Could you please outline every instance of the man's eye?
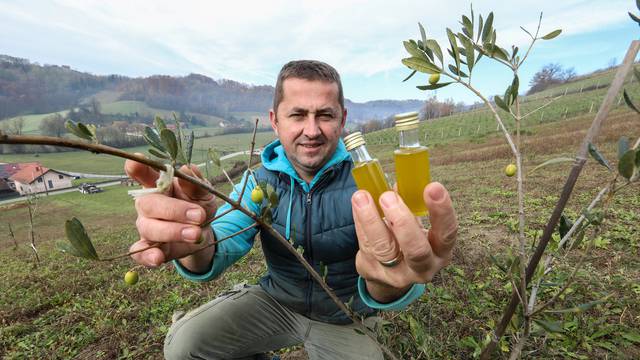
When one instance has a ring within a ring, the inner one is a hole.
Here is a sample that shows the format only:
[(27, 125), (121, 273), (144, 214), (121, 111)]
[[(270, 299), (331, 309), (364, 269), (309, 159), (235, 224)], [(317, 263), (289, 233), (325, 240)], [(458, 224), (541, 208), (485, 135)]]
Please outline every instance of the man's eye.
[(320, 120), (330, 121), (329, 120), (335, 119), (334, 118), (333, 114), (329, 113), (322, 113), (317, 115)]
[(299, 119), (303, 118), (303, 114), (299, 113), (295, 113), (290, 115), (290, 118), (295, 119)]

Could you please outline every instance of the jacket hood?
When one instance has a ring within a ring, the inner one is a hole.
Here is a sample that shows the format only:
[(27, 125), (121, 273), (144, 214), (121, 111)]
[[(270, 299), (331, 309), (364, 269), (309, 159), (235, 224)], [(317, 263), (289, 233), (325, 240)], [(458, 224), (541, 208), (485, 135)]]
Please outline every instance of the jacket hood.
[(295, 169), (288, 159), (283, 146), (280, 141), (277, 139), (266, 146), (261, 155), (262, 164), (268, 170), (281, 172), (286, 174), (297, 181), (302, 186), (304, 190), (308, 192), (328, 168), (347, 160), (351, 160), (351, 156), (346, 149), (342, 139), (339, 139), (335, 152), (330, 159), (316, 174), (310, 184), (308, 184), (300, 178)]

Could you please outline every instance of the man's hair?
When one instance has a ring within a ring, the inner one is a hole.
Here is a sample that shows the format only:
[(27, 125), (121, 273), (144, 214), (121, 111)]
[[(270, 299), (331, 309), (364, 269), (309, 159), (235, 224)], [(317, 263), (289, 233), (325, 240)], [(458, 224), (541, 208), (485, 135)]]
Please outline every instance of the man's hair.
[(340, 76), (335, 68), (323, 62), (312, 60), (297, 60), (289, 62), (283, 66), (278, 76), (275, 88), (275, 92), (273, 104), (273, 109), (275, 113), (284, 96), (283, 84), (286, 79), (293, 78), (297, 78), (312, 81), (324, 81), (338, 84), (338, 100), (342, 109), (344, 109), (344, 96)]

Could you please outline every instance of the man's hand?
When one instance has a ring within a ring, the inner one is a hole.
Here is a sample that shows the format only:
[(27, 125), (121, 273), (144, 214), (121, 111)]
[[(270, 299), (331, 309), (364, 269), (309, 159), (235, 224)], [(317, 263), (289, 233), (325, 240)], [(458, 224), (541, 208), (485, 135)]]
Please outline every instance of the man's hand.
[[(203, 230), (200, 226), (216, 212), (216, 207), (213, 195), (203, 189), (181, 179), (174, 178), (172, 184), (171, 191), (168, 195), (160, 194), (150, 194), (139, 197), (135, 201), (135, 205), (138, 216), (136, 226), (141, 239), (131, 246), (130, 252), (160, 243), (158, 247), (131, 255), (134, 260), (142, 265), (155, 267), (173, 259), (178, 259), (188, 269), (193, 272), (199, 273), (207, 271), (210, 266), (215, 247), (210, 247), (190, 256), (185, 256), (204, 245), (211, 243), (214, 239), (211, 227), (207, 225)], [(125, 172), (133, 179), (137, 181), (145, 188), (155, 187), (155, 182), (159, 175), (156, 170), (135, 161), (127, 160), (125, 164)], [(181, 171), (203, 178), (196, 166), (192, 165), (190, 169), (182, 166)], [(201, 243), (197, 244), (202, 234), (205, 240)]]
[(405, 204), (399, 195), (391, 191), (386, 192), (380, 196), (380, 204), (385, 216), (385, 220), (380, 218), (373, 199), (367, 191), (357, 191), (352, 197), (353, 215), (360, 249), (356, 257), (356, 267), (359, 274), (366, 282), (368, 293), (379, 302), (386, 303), (394, 301), (403, 295), (413, 284), (430, 282), (435, 274), (450, 262), (451, 254), (456, 238), (458, 224), (449, 194), (440, 183), (434, 182), (425, 187), (423, 196), (429, 210), (431, 227), (427, 232)]

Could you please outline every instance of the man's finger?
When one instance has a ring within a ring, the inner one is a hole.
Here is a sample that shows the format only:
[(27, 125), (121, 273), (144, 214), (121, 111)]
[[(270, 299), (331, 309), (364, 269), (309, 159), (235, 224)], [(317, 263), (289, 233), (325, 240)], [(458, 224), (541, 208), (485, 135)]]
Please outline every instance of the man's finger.
[[(159, 266), (165, 262), (166, 258), (165, 254), (162, 249), (158, 248), (151, 248), (144, 251), (131, 255), (134, 261), (142, 265), (149, 267), (155, 267)], [(145, 240), (139, 240), (130, 247), (129, 251), (131, 252), (136, 251), (140, 249), (147, 248), (155, 243)]]
[(137, 229), (141, 237), (156, 242), (168, 242), (183, 241), (193, 243), (197, 242), (200, 238), (202, 230), (199, 226), (179, 223), (143, 217), (138, 217), (136, 224)]
[(152, 218), (188, 224), (200, 225), (205, 221), (206, 217), (205, 210), (199, 205), (186, 201), (166, 196), (162, 194), (150, 194), (137, 198), (135, 202), (135, 206), (138, 214), (143, 217)]
[(359, 190), (352, 197), (352, 204), (354, 215), (354, 221), (358, 223), (365, 235), (365, 248), (379, 261), (390, 261), (396, 258), (400, 253), (398, 245), (383, 221), (380, 217), (376, 206), (372, 197), (367, 191)]
[[(190, 200), (209, 200), (214, 196), (205, 189), (199, 186), (187, 181), (183, 179), (177, 179), (183, 194)], [(192, 164), (188, 168), (185, 164), (179, 169), (184, 173), (198, 178), (205, 181), (204, 177), (196, 165)]]
[(428, 234), (429, 241), (434, 252), (437, 256), (445, 258), (449, 257), (451, 250), (455, 243), (457, 235), (458, 224), (456, 214), (450, 197), (443, 185), (437, 182), (431, 182), (425, 189), (423, 193), (424, 200), (429, 210), (431, 227)]
[[(151, 188), (156, 186), (156, 181), (159, 175), (159, 173), (154, 169), (144, 164), (131, 160), (126, 160), (124, 167), (125, 173), (132, 179), (136, 181), (141, 184), (145, 188)], [(144, 155), (140, 153), (135, 154), (143, 157)]]
[(417, 222), (416, 218), (398, 194), (392, 191), (387, 191), (381, 195), (380, 200), (381, 207), (384, 211), (385, 217), (394, 236), (398, 243), (407, 263), (410, 267), (419, 271), (429, 265), (428, 263), (432, 254), (431, 248), (425, 235), (422, 226)]

